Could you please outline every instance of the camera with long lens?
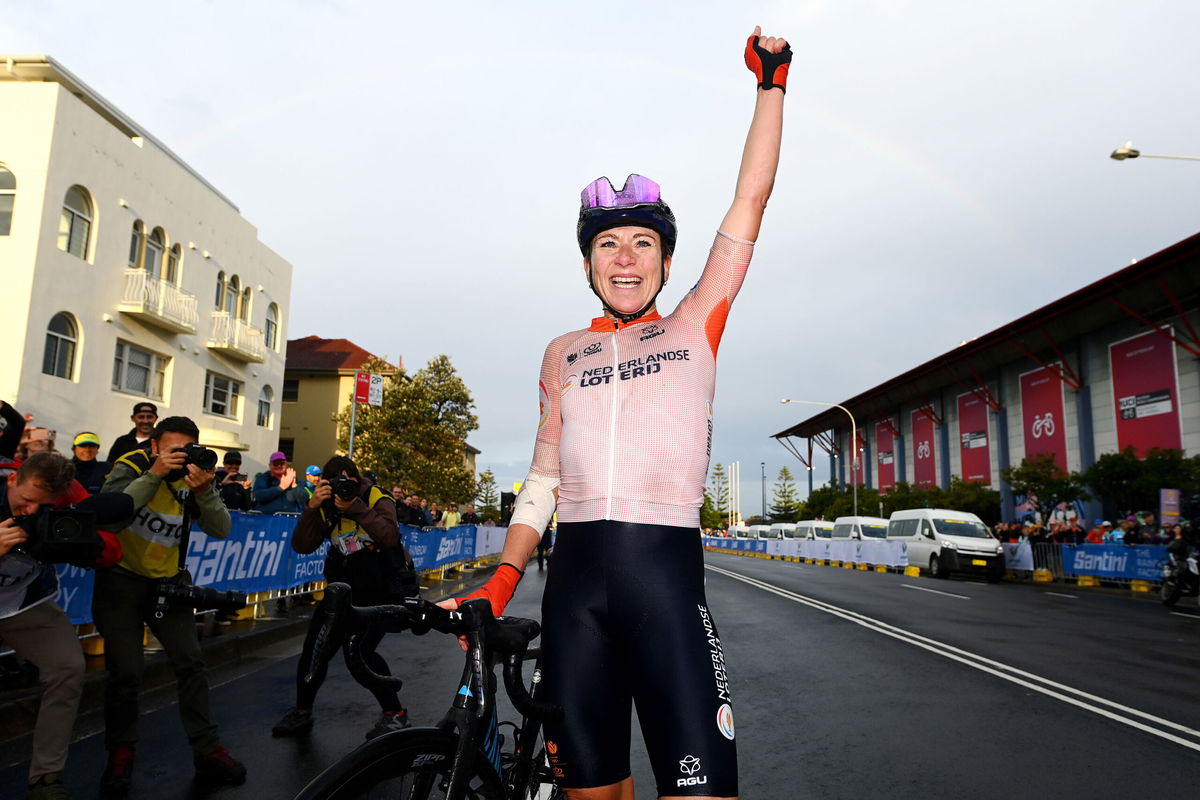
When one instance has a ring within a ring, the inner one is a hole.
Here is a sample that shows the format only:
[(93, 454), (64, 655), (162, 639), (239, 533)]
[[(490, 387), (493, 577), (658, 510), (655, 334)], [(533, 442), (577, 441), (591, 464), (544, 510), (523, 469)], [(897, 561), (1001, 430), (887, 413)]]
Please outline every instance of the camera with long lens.
[(186, 453), (185, 465), (194, 464), (201, 470), (208, 471), (215, 469), (218, 461), (218, 455), (214, 450), (193, 442), (176, 449), (175, 452), (182, 452)]
[(96, 531), (96, 512), (85, 510), (44, 508), (34, 514), (14, 517), (17, 524), (26, 532), (27, 540), (14, 548), (45, 564), (66, 563), (86, 568), (92, 566), (103, 549), (103, 543)]
[(206, 587), (200, 587), (190, 584), (182, 584), (165, 580), (159, 582), (153, 611), (155, 617), (161, 619), (170, 606), (185, 606), (200, 611), (216, 610), (226, 612), (238, 611), (247, 605), (247, 594), (231, 590), (222, 591)]

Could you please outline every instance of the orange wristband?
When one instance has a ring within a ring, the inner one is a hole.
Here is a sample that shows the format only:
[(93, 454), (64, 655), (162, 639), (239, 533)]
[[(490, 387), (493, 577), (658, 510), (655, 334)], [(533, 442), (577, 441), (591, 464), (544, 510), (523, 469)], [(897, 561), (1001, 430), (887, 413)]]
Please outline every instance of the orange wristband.
[[(507, 562), (502, 562), (493, 575), (481, 588), (460, 599), (460, 604), (468, 600), (483, 598), (488, 599), (491, 604), (494, 616), (498, 617), (502, 616), (504, 609), (512, 597), (523, 574), (515, 565)], [(503, 570), (506, 566), (510, 570)]]

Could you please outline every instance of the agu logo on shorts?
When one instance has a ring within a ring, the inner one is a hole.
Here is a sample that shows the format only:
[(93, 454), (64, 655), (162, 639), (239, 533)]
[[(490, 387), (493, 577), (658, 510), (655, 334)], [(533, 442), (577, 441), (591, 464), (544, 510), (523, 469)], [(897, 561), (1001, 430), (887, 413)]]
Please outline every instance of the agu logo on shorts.
[(716, 718), (717, 726), (723, 736), (729, 740), (733, 740), (735, 737), (734, 723), (732, 710), (730, 705), (727, 703), (720, 706), (717, 712)]

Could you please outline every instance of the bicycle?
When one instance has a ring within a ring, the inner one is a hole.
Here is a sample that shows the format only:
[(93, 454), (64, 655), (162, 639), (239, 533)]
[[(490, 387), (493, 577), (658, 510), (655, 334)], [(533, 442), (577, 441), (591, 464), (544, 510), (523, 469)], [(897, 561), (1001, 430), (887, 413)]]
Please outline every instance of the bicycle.
[[(353, 798), (403, 798), (409, 800), (562, 800), (565, 796), (554, 786), (544, 747), (537, 747), (542, 722), (557, 720), (562, 709), (542, 703), (533, 698), (540, 679), (540, 649), (529, 649), (529, 643), (541, 633), (538, 621), (493, 616), (488, 600), (470, 600), (453, 612), (414, 596), (397, 605), (357, 607), (350, 604), (350, 586), (335, 583), (327, 586), (323, 612), (331, 616), (331, 623), (348, 627), (348, 666), (355, 680), (367, 688), (399, 689), (403, 680), (374, 673), (367, 665), (365, 644), (382, 638), (368, 633), (410, 631), (419, 635), (432, 630), (468, 638), (468, 645), (462, 678), (449, 710), (436, 726), (390, 732), (365, 743), (322, 772), (297, 794), (295, 800), (349, 800)], [(495, 666), (501, 662), (507, 695), (523, 718), (519, 722), (497, 722)], [(524, 660), (535, 660), (531, 691), (525, 688), (522, 667)], [(513, 727), (512, 750), (505, 752), (500, 727)]]

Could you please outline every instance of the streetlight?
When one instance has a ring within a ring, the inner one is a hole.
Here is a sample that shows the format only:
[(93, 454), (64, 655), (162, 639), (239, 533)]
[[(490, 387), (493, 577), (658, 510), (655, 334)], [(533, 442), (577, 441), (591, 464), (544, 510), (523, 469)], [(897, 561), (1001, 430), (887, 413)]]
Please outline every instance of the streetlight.
[(1132, 141), (1128, 141), (1126, 144), (1116, 149), (1110, 154), (1110, 158), (1120, 161), (1142, 157), (1143, 158), (1157, 158), (1177, 160), (1185, 160), (1200, 161), (1200, 157), (1194, 157), (1170, 155), (1157, 155), (1144, 153), (1132, 147)]
[(764, 525), (767, 520), (765, 501), (765, 462), (760, 462), (761, 474), (761, 489), (762, 511), (761, 515)]
[(851, 478), (853, 497), (854, 516), (857, 516), (857, 487), (856, 476), (858, 464), (857, 425), (853, 416), (849, 410), (843, 406), (838, 404), (816, 401), (796, 400), (786, 398), (779, 400), (783, 404), (794, 403), (815, 405), (840, 409), (847, 414), (850, 419), (852, 427), (851, 448), (852, 453)]

